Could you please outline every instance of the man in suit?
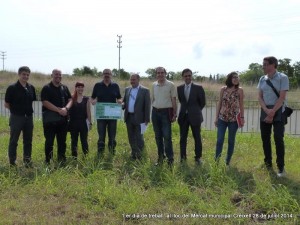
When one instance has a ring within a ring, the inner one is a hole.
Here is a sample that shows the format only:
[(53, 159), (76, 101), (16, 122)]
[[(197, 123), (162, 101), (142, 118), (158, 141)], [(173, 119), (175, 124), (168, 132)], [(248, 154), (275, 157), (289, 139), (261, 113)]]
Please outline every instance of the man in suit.
[(131, 87), (127, 87), (125, 90), (125, 94), (123, 102), (123, 108), (125, 109), (124, 114), (124, 118), (126, 123), (129, 142), (132, 150), (131, 155), (132, 159), (136, 160), (137, 159), (141, 159), (141, 155), (144, 145), (143, 133), (141, 135), (141, 124), (145, 125), (145, 126), (149, 123), (150, 119), (150, 94), (149, 89), (139, 84), (140, 78), (139, 74), (133, 74), (130, 78)]
[(192, 132), (195, 144), (195, 161), (197, 164), (201, 164), (202, 151), (201, 130), (201, 124), (203, 121), (202, 109), (203, 109), (206, 103), (205, 97), (205, 93), (203, 87), (192, 82), (192, 71), (189, 69), (184, 69), (182, 72), (182, 77), (185, 83), (177, 87), (178, 99), (181, 105), (178, 118), (178, 121), (180, 129), (180, 150), (181, 162), (185, 162), (187, 157), (186, 154), (187, 139), (189, 127), (190, 125)]

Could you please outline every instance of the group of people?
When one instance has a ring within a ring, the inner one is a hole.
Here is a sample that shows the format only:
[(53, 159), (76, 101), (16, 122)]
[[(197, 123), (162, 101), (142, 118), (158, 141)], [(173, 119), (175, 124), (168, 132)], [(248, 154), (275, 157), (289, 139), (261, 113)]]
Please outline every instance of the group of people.
[[(206, 104), (205, 92), (202, 86), (193, 82), (193, 72), (189, 69), (183, 69), (182, 74), (183, 84), (176, 87), (172, 81), (168, 81), (166, 69), (158, 66), (155, 70), (157, 80), (151, 85), (151, 91), (147, 88), (140, 84), (140, 74), (131, 74), (130, 79), (131, 86), (127, 87), (123, 99), (118, 84), (112, 81), (112, 71), (106, 68), (103, 72), (103, 79), (94, 85), (91, 97), (84, 96), (84, 83), (76, 81), (74, 94), (72, 96), (67, 86), (61, 83), (62, 75), (60, 70), (54, 69), (51, 74), (52, 80), (42, 88), (41, 95), (43, 118), (43, 125), (45, 141), (45, 161), (48, 165), (53, 157), (53, 147), (55, 136), (57, 141), (57, 157), (59, 162), (64, 163), (66, 159), (66, 141), (67, 131), (71, 132), (71, 147), (72, 155), (76, 160), (78, 153), (78, 137), (80, 137), (83, 153), (87, 155), (89, 148), (87, 140), (88, 132), (92, 125), (91, 112), (91, 104), (102, 103), (117, 103), (121, 105), (124, 111), (124, 120), (126, 124), (132, 160), (141, 160), (144, 147), (144, 142), (142, 126), (147, 126), (151, 119), (153, 127), (157, 149), (157, 165), (161, 165), (165, 161), (171, 166), (174, 161), (174, 154), (172, 140), (172, 124), (177, 119), (180, 130), (180, 162), (184, 163), (187, 159), (187, 138), (190, 127), (194, 141), (195, 164), (202, 164), (202, 149), (201, 126), (203, 119), (202, 111)], [(264, 155), (264, 162), (267, 168), (272, 168), (271, 131), (273, 126), (277, 157), (278, 177), (285, 176), (284, 163), (285, 150), (284, 145), (284, 128), (285, 122), (284, 113), (286, 93), (289, 89), (289, 81), (286, 75), (277, 71), (278, 62), (276, 58), (272, 56), (263, 58), (263, 70), (266, 75), (262, 76), (257, 87), (259, 91), (258, 98), (261, 109), (260, 124)], [(31, 166), (31, 161), (33, 126), (33, 111), (32, 102), (36, 100), (36, 92), (34, 86), (28, 83), (30, 72), (29, 67), (23, 66), (18, 70), (19, 80), (8, 87), (5, 96), (5, 107), (10, 110), (10, 137), (8, 151), (10, 165), (16, 165), (17, 148), (19, 136), (23, 131), (23, 159), (25, 166)], [(225, 86), (221, 88), (219, 100), (216, 109), (216, 117), (214, 122), (217, 129), (217, 135), (215, 159), (218, 163), (221, 156), (226, 132), (228, 127), (228, 147), (225, 162), (229, 166), (234, 150), (236, 135), (238, 128), (244, 126), (244, 91), (239, 85), (239, 77), (237, 72), (231, 72), (226, 77)], [(117, 119), (97, 119), (97, 130), (99, 138), (97, 144), (99, 156), (103, 154), (105, 148), (106, 130), (108, 134), (108, 148), (111, 153), (115, 153), (116, 144)], [(181, 108), (177, 111), (177, 99)], [(275, 94), (274, 87), (279, 93), (279, 97)], [(273, 87), (268, 83), (272, 83)]]

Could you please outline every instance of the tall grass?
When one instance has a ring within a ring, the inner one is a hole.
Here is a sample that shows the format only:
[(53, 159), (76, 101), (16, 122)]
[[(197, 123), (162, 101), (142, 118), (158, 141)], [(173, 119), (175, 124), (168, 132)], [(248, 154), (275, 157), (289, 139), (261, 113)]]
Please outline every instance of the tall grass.
[[(22, 141), (18, 142), (18, 168), (10, 168), (8, 164), (7, 151), (9, 136), (8, 118), (0, 117), (0, 193), (0, 224), (255, 224), (259, 222), (263, 224), (295, 224), (299, 223), (300, 201), (299, 157), (300, 139), (292, 137), (286, 137), (286, 169), (288, 174), (287, 178), (277, 178), (274, 172), (268, 171), (261, 167), (263, 160), (260, 138), (258, 134), (237, 134), (236, 150), (233, 156), (231, 167), (227, 167), (221, 162), (215, 165), (214, 158), (216, 132), (202, 130), (204, 164), (200, 166), (195, 165), (193, 159), (193, 138), (188, 138), (188, 160), (186, 164), (179, 164), (179, 130), (177, 124), (173, 124), (173, 140), (175, 155), (175, 162), (174, 167), (170, 168), (166, 165), (159, 167), (154, 166), (157, 156), (155, 141), (151, 125), (146, 131), (145, 138), (146, 147), (143, 160), (139, 162), (130, 160), (130, 150), (127, 139), (126, 127), (122, 121), (118, 123), (116, 156), (110, 155), (106, 148), (104, 158), (98, 159), (96, 153), (97, 133), (95, 127), (89, 134), (90, 153), (87, 158), (79, 157), (78, 161), (72, 161), (70, 147), (70, 138), (68, 134), (67, 161), (67, 166), (61, 167), (54, 162), (49, 166), (44, 165), (44, 141), (41, 121), (35, 121), (33, 152), (34, 167), (29, 169), (22, 166)], [(79, 151), (80, 156), (84, 155)]]

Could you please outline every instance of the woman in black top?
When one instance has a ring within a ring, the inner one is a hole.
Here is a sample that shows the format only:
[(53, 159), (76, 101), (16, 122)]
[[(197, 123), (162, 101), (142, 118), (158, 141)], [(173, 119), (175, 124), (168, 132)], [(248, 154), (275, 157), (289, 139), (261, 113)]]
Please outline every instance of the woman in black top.
[(84, 87), (84, 83), (80, 82), (76, 82), (74, 94), (72, 96), (73, 104), (70, 110), (69, 109), (70, 120), (69, 127), (71, 135), (71, 145), (72, 155), (76, 160), (78, 153), (77, 149), (78, 141), (78, 136), (80, 135), (81, 144), (83, 153), (86, 155), (88, 152), (88, 143), (87, 139), (88, 135), (88, 132), (91, 128), (92, 123), (91, 122), (91, 115), (90, 102), (88, 97), (87, 96), (83, 96)]

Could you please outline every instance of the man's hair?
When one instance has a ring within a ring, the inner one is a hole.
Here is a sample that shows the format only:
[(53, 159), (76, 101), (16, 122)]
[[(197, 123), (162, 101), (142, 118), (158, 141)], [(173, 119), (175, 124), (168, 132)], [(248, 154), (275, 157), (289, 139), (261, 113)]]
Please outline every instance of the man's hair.
[(140, 79), (140, 75), (136, 73), (132, 73), (131, 76), (136, 76), (139, 81)]
[(167, 73), (165, 68), (163, 67), (157, 67), (156, 69), (155, 67), (155, 72), (156, 74), (158, 69), (163, 69), (165, 74)]
[(229, 88), (233, 86), (237, 87), (235, 88), (239, 87), (239, 84), (235, 85), (232, 83), (232, 80), (233, 76), (238, 76), (238, 73), (236, 72), (232, 72), (228, 74), (226, 79), (225, 82), (226, 86)]
[(188, 68), (187, 68), (183, 70), (181, 75), (182, 75), (183, 77), (184, 73), (190, 72), (192, 75), (192, 71)]
[(18, 69), (18, 74), (21, 74), (23, 72), (31, 73), (30, 68), (26, 66), (23, 66)]
[(109, 69), (107, 68), (103, 70), (102, 74), (109, 72), (111, 75), (112, 73), (113, 72)]
[(269, 64), (274, 64), (274, 65), (276, 69), (278, 65), (278, 61), (277, 58), (276, 58), (273, 56), (270, 56), (266, 57), (262, 60), (264, 61), (268, 61)]

